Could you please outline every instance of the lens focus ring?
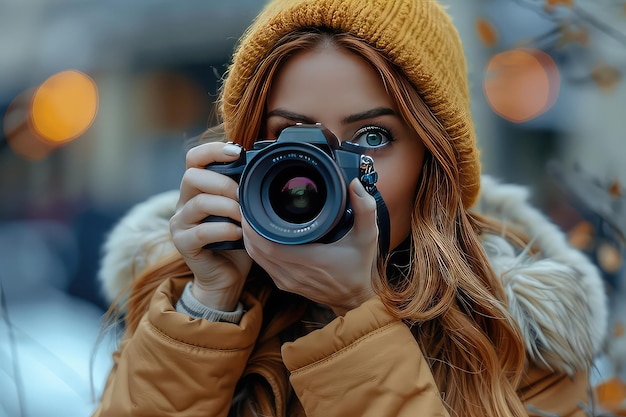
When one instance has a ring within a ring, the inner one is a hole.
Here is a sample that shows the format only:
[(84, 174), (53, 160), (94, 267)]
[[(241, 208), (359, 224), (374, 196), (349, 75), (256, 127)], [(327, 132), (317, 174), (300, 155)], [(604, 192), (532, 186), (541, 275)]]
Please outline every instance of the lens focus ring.
[(332, 158), (320, 148), (307, 143), (287, 143), (273, 145), (260, 151), (249, 162), (241, 177), (239, 194), (243, 215), (254, 230), (266, 239), (283, 244), (302, 244), (316, 241), (337, 225), (346, 211), (347, 188), (341, 172)]

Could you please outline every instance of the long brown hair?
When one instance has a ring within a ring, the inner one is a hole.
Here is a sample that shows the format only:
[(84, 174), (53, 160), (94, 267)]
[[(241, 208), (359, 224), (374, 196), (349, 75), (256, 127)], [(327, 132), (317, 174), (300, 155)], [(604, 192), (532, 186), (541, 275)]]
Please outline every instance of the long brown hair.
[[(458, 158), (447, 134), (420, 97), (418, 92), (397, 67), (371, 46), (352, 35), (319, 29), (306, 29), (284, 36), (262, 61), (247, 85), (232, 124), (229, 140), (237, 141), (248, 149), (262, 133), (266, 99), (276, 73), (287, 59), (300, 51), (312, 49), (323, 45), (344, 48), (363, 57), (376, 69), (403, 117), (427, 149), (420, 181), (414, 197), (415, 201), (412, 219), (410, 253), (405, 273), (374, 282), (375, 289), (389, 310), (410, 327), (429, 364), (438, 387), (446, 395), (442, 398), (452, 415), (477, 416), (525, 416), (526, 412), (516, 392), (525, 362), (524, 346), (520, 330), (506, 309), (507, 300), (501, 284), (490, 267), (479, 240), (480, 233), (486, 231), (504, 233), (495, 221), (484, 219), (469, 212), (462, 204)], [(148, 304), (149, 295), (166, 276), (191, 277), (189, 272), (179, 256), (148, 271), (138, 278), (130, 295), (127, 316), (128, 331), (132, 332)], [(270, 391), (243, 384), (238, 397), (252, 396), (234, 404), (241, 414), (249, 414), (251, 405), (261, 415), (274, 415)], [(512, 241), (523, 242), (523, 236), (514, 235)]]
[(460, 177), (457, 162), (459, 158), (445, 131), (422, 100), (413, 86), (401, 72), (371, 46), (354, 36), (320, 29), (306, 29), (285, 36), (268, 54), (248, 83), (234, 119), (230, 140), (238, 141), (245, 147), (250, 147), (262, 130), (266, 99), (274, 76), (286, 59), (300, 51), (328, 45), (346, 49), (361, 56), (377, 69), (389, 93), (395, 100), (401, 115), (424, 143), (427, 151), (420, 182), (416, 194), (411, 229), (412, 240), (409, 272), (400, 280), (376, 282), (375, 286), (384, 303), (398, 317), (408, 323), (430, 364), (436, 381), (451, 412), (471, 416), (519, 416), (527, 415), (514, 390), (520, 380), (525, 358), (525, 353), (521, 333), (506, 308), (506, 297), (501, 284), (490, 267), (479, 240), (481, 229), (498, 229), (495, 223), (470, 214), (462, 205)]

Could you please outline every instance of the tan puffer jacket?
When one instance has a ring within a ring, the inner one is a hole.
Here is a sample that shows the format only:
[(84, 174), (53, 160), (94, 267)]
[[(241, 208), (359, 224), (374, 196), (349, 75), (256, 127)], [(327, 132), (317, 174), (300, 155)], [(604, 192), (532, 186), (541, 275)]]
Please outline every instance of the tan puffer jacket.
[[(175, 311), (174, 305), (187, 282), (171, 279), (164, 282), (153, 297), (149, 310), (131, 338), (123, 340), (114, 356), (114, 365), (95, 416), (227, 416), (237, 383), (250, 360), (257, 365), (251, 370), (266, 380), (274, 395), (275, 408), (284, 416), (332, 417), (337, 416), (447, 416), (438, 388), (420, 349), (407, 326), (390, 316), (377, 296), (320, 329), (283, 345), (277, 337), (259, 337), (263, 320), (263, 301), (246, 292), (242, 300), (247, 310), (239, 325), (192, 319)], [(481, 198), (475, 209), (522, 227), (544, 251), (544, 259), (532, 259), (524, 253), (518, 253), (499, 236), (485, 236), (483, 243), (494, 269), (500, 276), (509, 297), (511, 311), (525, 333), (530, 366), (518, 393), (532, 416), (588, 416), (589, 360), (586, 349), (599, 350), (606, 332), (607, 313), (603, 285), (595, 268), (579, 253), (567, 245), (564, 235), (528, 204), (526, 191), (520, 187), (500, 185), (486, 176), (483, 180)], [(173, 212), (178, 193), (172, 192), (161, 195), (134, 208), (113, 230), (106, 244), (101, 276), (105, 291), (111, 298), (118, 294), (124, 282), (132, 278), (132, 271), (141, 268), (172, 248), (170, 240), (154, 253), (136, 252), (146, 240), (168, 234), (167, 221)]]

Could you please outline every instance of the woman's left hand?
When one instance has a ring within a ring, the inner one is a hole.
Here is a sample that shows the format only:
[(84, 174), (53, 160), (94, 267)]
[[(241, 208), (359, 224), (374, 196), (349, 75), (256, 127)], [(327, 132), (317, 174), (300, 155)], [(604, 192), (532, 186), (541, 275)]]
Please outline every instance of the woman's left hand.
[(359, 181), (354, 179), (349, 186), (350, 199), (354, 213), (354, 227), (339, 240), (330, 244), (282, 245), (269, 241), (255, 233), (244, 219), (242, 224), (244, 243), (248, 253), (271, 277), (279, 289), (298, 294), (315, 302), (329, 306), (339, 316), (360, 305), (374, 295), (372, 280), (378, 277), (377, 259), (378, 247), (378, 230), (376, 220), (376, 203), (374, 198), (368, 194)]

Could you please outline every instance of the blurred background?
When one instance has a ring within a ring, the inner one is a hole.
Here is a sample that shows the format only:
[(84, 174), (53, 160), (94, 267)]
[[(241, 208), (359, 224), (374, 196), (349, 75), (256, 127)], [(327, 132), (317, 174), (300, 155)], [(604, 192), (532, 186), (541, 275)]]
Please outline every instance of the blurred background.
[[(156, 193), (177, 188), (184, 169), (185, 139), (201, 133), (211, 116), (218, 85), (235, 42), (265, 1), (170, 0), (0, 0), (0, 416), (88, 416), (93, 410), (110, 366), (116, 333), (102, 331), (102, 317), (107, 307), (97, 280), (102, 244), (109, 230), (129, 208)], [(587, 252), (603, 271), (611, 301), (611, 335), (606, 356), (598, 360), (597, 384), (603, 405), (617, 412), (623, 407), (626, 351), (623, 326), (624, 235), (626, 231), (626, 205), (623, 186), (626, 182), (626, 0), (446, 0), (464, 43), (468, 61), (473, 108), (485, 174), (533, 188), (532, 201), (566, 230), (572, 243)]]

